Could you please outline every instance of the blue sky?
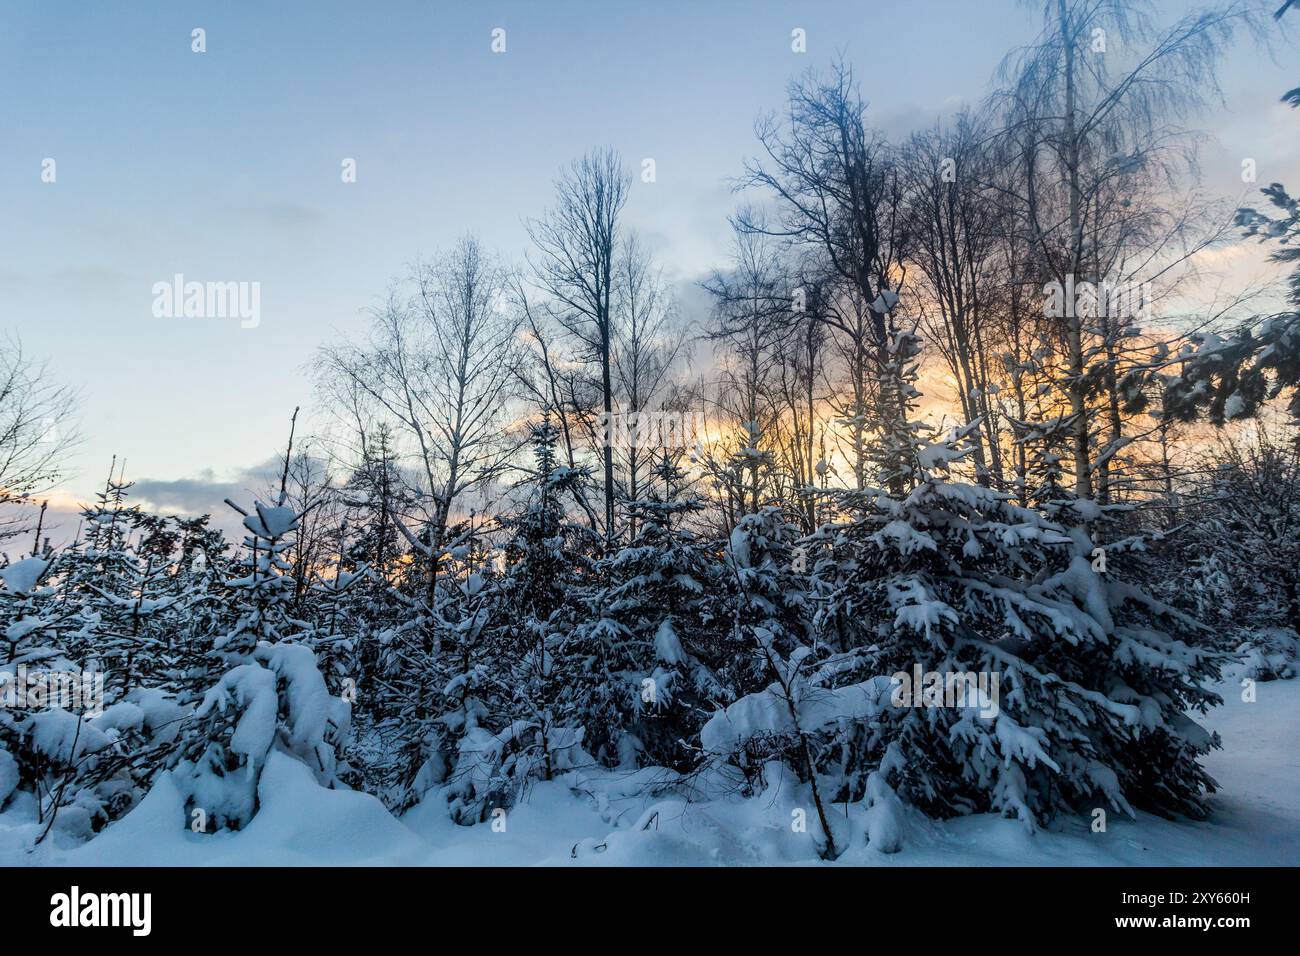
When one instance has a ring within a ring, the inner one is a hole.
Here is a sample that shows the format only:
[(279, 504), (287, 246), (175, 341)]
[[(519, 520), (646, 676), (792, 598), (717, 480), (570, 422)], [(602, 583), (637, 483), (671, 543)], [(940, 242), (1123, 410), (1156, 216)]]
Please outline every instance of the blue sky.
[[(317, 346), (357, 329), (392, 277), (470, 228), (512, 260), (521, 261), (526, 245), (522, 220), (545, 209), (558, 168), (594, 145), (613, 144), (633, 166), (654, 157), (658, 181), (633, 185), (628, 221), (646, 234), (672, 276), (684, 286), (725, 258), (726, 216), (738, 203), (728, 184), (754, 149), (753, 121), (781, 105), (788, 80), (843, 51), (855, 66), (878, 125), (900, 134), (984, 93), (1005, 51), (1031, 38), (1033, 14), (1014, 0), (844, 3), (673, 2), (365, 3), (70, 3), (5, 1), (0, 6), (0, 218), (0, 331), (19, 333), (29, 351), (50, 357), (60, 378), (82, 388), (84, 441), (63, 488), (65, 495), (87, 499), (99, 484), (113, 453), (127, 457), (129, 474), (160, 498), (194, 496), (235, 489), (282, 445), (288, 415), (300, 403), (310, 425), (316, 404), (306, 366)], [(1297, 115), (1276, 104), (1279, 94), (1300, 82), (1300, 56), (1280, 43), (1276, 63), (1243, 39), (1224, 65), (1225, 102), (1198, 122), (1217, 138), (1205, 150), (1206, 188), (1230, 197), (1240, 195), (1240, 157), (1256, 157), (1260, 181), (1300, 179)], [(157, 319), (151, 314), (152, 285), (179, 272), (188, 279), (261, 283), (261, 323), (242, 330), (237, 320)], [(806, 29), (808, 53), (790, 51), (790, 30)], [(357, 160), (357, 183), (340, 182), (342, 159)], [(490, 32), (505, 28), (507, 53), (492, 54)], [(191, 52), (191, 30), (205, 29), (207, 53)], [(41, 183), (41, 162), (57, 162), (57, 183)], [(1158, 8), (1172, 16), (1187, 6), (1167, 1)]]

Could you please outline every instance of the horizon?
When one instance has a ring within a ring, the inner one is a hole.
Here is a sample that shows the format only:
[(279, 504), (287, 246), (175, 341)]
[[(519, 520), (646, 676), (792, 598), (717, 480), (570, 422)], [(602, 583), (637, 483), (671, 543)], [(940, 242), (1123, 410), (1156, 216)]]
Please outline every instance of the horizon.
[[(125, 462), (134, 500), (150, 508), (223, 518), (222, 498), (258, 490), (281, 453), (291, 412), (301, 405), (301, 435), (325, 424), (308, 366), (320, 346), (357, 333), (393, 278), (470, 231), (512, 263), (522, 264), (528, 245), (522, 221), (545, 211), (561, 167), (590, 147), (613, 145), (634, 174), (626, 221), (645, 237), (694, 323), (707, 317), (698, 281), (726, 263), (728, 217), (744, 199), (729, 184), (758, 149), (752, 125), (764, 112), (782, 109), (787, 82), (844, 54), (870, 104), (869, 117), (894, 140), (978, 101), (990, 90), (999, 60), (1035, 32), (1013, 1), (992, 10), (945, 0), (923, 21), (894, 4), (746, 4), (738, 21), (735, 5), (599, 8), (599, 17), (562, 16), (528, 3), (497, 3), (488, 9), (397, 3), (376, 13), (341, 3), (280, 5), (274, 12), (188, 3), (157, 10), (20, 3), (0, 11), (0, 78), (21, 93), (0, 109), (14, 145), (0, 159), (10, 229), (0, 253), (0, 327), (81, 394), (81, 442), (61, 482), (46, 495), (60, 536), (72, 534), (78, 504), (93, 500), (112, 459)], [(1272, 119), (1288, 112), (1277, 100), (1298, 58), (1281, 40), (1270, 58), (1247, 36), (1235, 41), (1223, 60), (1223, 102), (1186, 124), (1209, 133), (1202, 161), (1205, 191), (1230, 204), (1267, 182), (1300, 180), (1300, 144)], [(154, 287), (177, 276), (201, 282), (257, 284), (260, 320), (157, 318)], [(1255, 243), (1240, 239), (1216, 252), (1231, 288), (1281, 272)], [(1241, 156), (1257, 159), (1258, 183), (1244, 187), (1239, 175)], [(946, 54), (936, 62), (914, 54), (926, 41)], [(793, 28), (806, 30), (807, 53), (791, 51)], [(1158, 4), (1161, 23), (1193, 5)], [(655, 160), (655, 182), (636, 176), (645, 157)], [(56, 160), (57, 181), (41, 182), (42, 162)], [(505, 53), (490, 50), (495, 28), (506, 29)], [(191, 51), (195, 27), (205, 29), (205, 53)], [(339, 170), (354, 159), (355, 182), (344, 182)], [(562, 6), (576, 14), (594, 7), (576, 1)]]

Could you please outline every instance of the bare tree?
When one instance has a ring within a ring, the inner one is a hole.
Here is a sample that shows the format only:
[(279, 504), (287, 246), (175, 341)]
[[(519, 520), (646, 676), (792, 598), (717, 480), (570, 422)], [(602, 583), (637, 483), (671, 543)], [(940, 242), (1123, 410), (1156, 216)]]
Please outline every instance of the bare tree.
[(824, 483), (830, 468), (825, 445), (826, 429), (823, 407), (834, 393), (827, 376), (829, 328), (821, 319), (826, 288), (813, 276), (791, 281), (795, 291), (791, 321), (777, 344), (778, 358), (771, 390), (771, 400), (776, 418), (779, 467), (778, 474), (788, 476), (790, 488), (782, 489), (799, 502), (798, 514), (805, 532), (811, 533), (818, 524), (817, 497), (809, 492), (820, 481)]
[(741, 216), (742, 227), (784, 238), (823, 259), (824, 274), (834, 280), (834, 292), (826, 294), (826, 306), (818, 313), (844, 354), (853, 400), (841, 418), (851, 428), (853, 465), (857, 486), (864, 484), (866, 467), (865, 434), (869, 423), (895, 413), (870, 409), (867, 403), (881, 398), (870, 380), (883, 374), (893, 333), (891, 306), (903, 285), (908, 238), (903, 213), (903, 186), (896, 157), (882, 137), (865, 123), (866, 104), (857, 88), (851, 68), (841, 60), (824, 80), (812, 73), (790, 85), (789, 112), (783, 123), (774, 116), (760, 122), (756, 131), (765, 156), (748, 164), (739, 186), (760, 188), (776, 195), (780, 218), (771, 225)]
[[(54, 381), (47, 364), (34, 360), (25, 354), (22, 344), (16, 339), (0, 340), (0, 505), (23, 505), (55, 483), (77, 439), (74, 423), (78, 401), (75, 391)], [(7, 514), (0, 521), (0, 541), (24, 532), (27, 526), (25, 516)]]
[(409, 280), (412, 290), (407, 298), (392, 290), (385, 306), (375, 312), (370, 338), (364, 343), (327, 348), (320, 353), (320, 372), (346, 384), (335, 388), (336, 394), (364, 397), (375, 414), (389, 420), (408, 443), (408, 456), (418, 473), (429, 503), (420, 517), (423, 529), (418, 535), (408, 532), (411, 545), (429, 561), (428, 597), (431, 604), (453, 509), (470, 494), (484, 487), (503, 472), (514, 449), (506, 420), (519, 360), (519, 317), (504, 307), (509, 276), (473, 237), (466, 237), (433, 264), (416, 265)]
[[(538, 284), (550, 296), (553, 315), (580, 345), (584, 359), (598, 366), (603, 410), (607, 426), (613, 415), (612, 345), (620, 217), (627, 199), (630, 178), (617, 151), (607, 148), (594, 151), (574, 162), (556, 182), (556, 204), (539, 219), (528, 222), (528, 231), (537, 254), (533, 266)], [(605, 536), (611, 543), (615, 534), (615, 495), (613, 449), (609, 441), (603, 441)]]
[(735, 222), (731, 269), (714, 272), (702, 285), (714, 300), (713, 326), (707, 335), (727, 348), (722, 360), (716, 404), (735, 433), (703, 462), (726, 499), (728, 532), (741, 515), (759, 511), (773, 473), (777, 412), (770, 400), (773, 380), (781, 360), (779, 346), (790, 324), (792, 286), (780, 263), (775, 245), (764, 232), (747, 225), (758, 220), (751, 210)]
[[(511, 284), (512, 301), (523, 316), (523, 336), (530, 347), (516, 372), (523, 393), (545, 416), (555, 414), (567, 466), (573, 470), (579, 467), (579, 442), (584, 435), (590, 442), (597, 435), (594, 410), (598, 403), (596, 391), (580, 366), (565, 360), (554, 332), (549, 327), (549, 314), (533, 300), (523, 280), (516, 273)], [(574, 487), (574, 495), (592, 530), (599, 532), (600, 519), (587, 497), (585, 489), (579, 485)]]
[[(686, 350), (686, 337), (679, 325), (676, 304), (652, 258), (637, 234), (629, 232), (624, 238), (619, 249), (612, 348), (613, 382), (622, 412), (638, 418), (661, 404), (675, 362)], [(654, 449), (641, 448), (638, 440), (625, 450), (622, 464), (624, 491), (629, 500), (637, 500), (643, 490), (641, 480), (646, 467), (653, 463)], [(635, 534), (635, 520), (631, 519), (628, 533)]]
[[(1257, 24), (1253, 6), (1234, 1), (1221, 8), (1188, 14), (1166, 29), (1155, 28), (1146, 4), (1129, 0), (1048, 0), (1042, 5), (1044, 28), (1037, 42), (1009, 57), (1003, 68), (1010, 85), (994, 99), (1006, 109), (1006, 131), (1019, 172), (1010, 195), (1022, 221), (1021, 235), (1031, 251), (1033, 279), (1074, 289), (1075, 283), (1151, 279), (1187, 262), (1203, 241), (1176, 247), (1172, 240), (1186, 234), (1187, 218), (1153, 206), (1158, 189), (1171, 187), (1194, 158), (1194, 140), (1183, 133), (1177, 123), (1218, 92), (1215, 70), (1220, 53), (1237, 26)], [(1103, 307), (1092, 319), (1071, 307), (1050, 330), (1064, 353), (1057, 379), (1067, 407), (1062, 422), (1070, 437), (1076, 496), (1090, 499), (1098, 489), (1095, 472), (1106, 478), (1110, 461), (1124, 440), (1118, 407), (1119, 345), (1124, 330)], [(1091, 449), (1094, 411), (1088, 399), (1098, 389), (1108, 398), (1105, 444), (1094, 462)], [(1131, 55), (1118, 53), (1120, 38)]]
[(988, 189), (990, 158), (983, 144), (984, 132), (970, 114), (961, 114), (948, 130), (940, 128), (914, 135), (907, 153), (908, 215), (920, 302), (918, 308), (927, 339), (943, 358), (953, 376), (962, 416), (967, 422), (981, 422), (974, 447), (976, 477), (982, 482), (1002, 479), (995, 406), (990, 402), (990, 341), (998, 293), (1007, 278), (999, 257), (997, 206)]

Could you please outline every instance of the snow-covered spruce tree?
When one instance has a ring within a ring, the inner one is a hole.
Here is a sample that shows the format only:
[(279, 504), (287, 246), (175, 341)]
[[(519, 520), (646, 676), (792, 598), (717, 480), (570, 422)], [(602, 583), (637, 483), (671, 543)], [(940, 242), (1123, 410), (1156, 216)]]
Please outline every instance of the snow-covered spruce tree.
[[(183, 712), (169, 696), (134, 679), (114, 649), (124, 644), (128, 635), (102, 616), (116, 608), (112, 602), (96, 611), (93, 601), (102, 594), (76, 590), (81, 544), (56, 553), (51, 548), (0, 568), (0, 625), (10, 642), (5, 662), (0, 663), (0, 806), (10, 799), (26, 801), (31, 818), (40, 826), (37, 843), (55, 832), (84, 840), (137, 803), (166, 758)], [(136, 655), (126, 654), (143, 671), (149, 671), (152, 654), (151, 617), (137, 609)], [(104, 644), (105, 653), (89, 662), (85, 658), (88, 632)], [(105, 675), (103, 660), (114, 661), (114, 669)]]
[[(463, 586), (484, 529), (475, 519), (451, 521), (436, 494), (432, 511), (417, 507), (422, 496), (404, 486), (381, 433), (372, 453), (379, 458), (363, 468), (362, 486), (371, 490), (360, 499), (347, 498), (350, 510), (361, 504), (360, 548), (350, 548), (352, 565), (367, 551), (382, 565), (373, 567), (355, 587), (360, 604), (356, 686), (361, 707), (356, 744), (350, 757), (364, 784), (392, 807), (405, 808), (418, 801), (432, 785), (443, 782), (448, 762), (449, 735), (443, 717), (458, 706), (444, 692), (468, 635), (475, 602)], [(413, 509), (419, 517), (413, 522), (407, 516)]]
[(653, 470), (650, 495), (624, 505), (637, 530), (631, 542), (598, 560), (592, 576), (596, 583), (578, 600), (578, 622), (565, 644), (564, 680), (559, 703), (566, 715), (565, 722), (583, 726), (585, 748), (606, 764), (633, 767), (643, 764), (687, 769), (696, 757), (683, 743), (694, 739), (713, 702), (730, 699), (708, 662), (725, 663), (735, 654), (727, 599), (728, 581), (717, 550), (685, 527), (688, 517), (702, 508), (700, 501), (680, 495), (685, 476), (665, 450)]
[(1220, 644), (1241, 654), (1247, 661), (1246, 677), (1263, 680), (1296, 675), (1297, 624), (1300, 620), (1300, 447), (1294, 427), (1260, 421), (1248, 424), (1238, 435), (1221, 435), (1217, 446), (1208, 458), (1208, 468), (1186, 489), (1184, 526), (1176, 536), (1178, 566), (1168, 576), (1172, 603), (1189, 603), (1216, 634)]
[(404, 810), (424, 793), (415, 785), (431, 757), (436, 764), (436, 742), (428, 739), (438, 675), (427, 604), (427, 562), (411, 560), (428, 552), (408, 552), (407, 539), (401, 516), (411, 511), (416, 500), (399, 471), (390, 428), (382, 423), (362, 440), (361, 459), (342, 485), (339, 495), (346, 525), (338, 534), (334, 568), (313, 587), (313, 634), (331, 633), (333, 637), (322, 649), (321, 662), (332, 690), (352, 700), (352, 736), (342, 773), (348, 784), (378, 795), (388, 806)]
[(75, 613), (76, 625), (64, 631), (68, 651), (87, 668), (103, 671), (110, 691), (119, 696), (143, 685), (184, 692), (184, 662), (191, 636), (203, 618), (202, 604), (208, 599), (212, 571), (195, 573), (196, 550), (201, 550), (210, 562), (225, 546), (218, 533), (206, 530), (206, 518), (182, 519), (150, 514), (127, 502), (131, 485), (119, 475), (110, 477), (96, 504), (83, 509), (79, 538), (60, 553), (60, 590), (62, 606)]
[(257, 811), (259, 777), (274, 748), (303, 761), (322, 785), (335, 786), (337, 754), (346, 741), (350, 726), (350, 703), (330, 694), (310, 645), (299, 642), (303, 623), (292, 620), (286, 612), (292, 587), (283, 554), (301, 518), (285, 505), (287, 475), (292, 447), (292, 431), (277, 502), (271, 506), (256, 501), (251, 513), (228, 501), (242, 516), (246, 531), (242, 576), (226, 582), (234, 622), (212, 642), (211, 659), (226, 669), (198, 704), (180, 750), (174, 775), (185, 798), (186, 824), (201, 831), (243, 828)]
[[(896, 333), (889, 349), (890, 392), (903, 398), (880, 461), (892, 469), (879, 476), (894, 492), (873, 488), (834, 493), (840, 518), (806, 540), (816, 637), (771, 657), (784, 669), (781, 685), (741, 699), (707, 725), (701, 739), (709, 752), (734, 751), (764, 740), (799, 741), (809, 755), (793, 759), (819, 769), (822, 803), (867, 798), (884, 848), (897, 848), (893, 794), (933, 816), (1000, 810), (1035, 828), (1058, 813), (1098, 806), (1204, 815), (1202, 793), (1214, 784), (1196, 760), (1218, 742), (1185, 715), (1219, 700), (1204, 684), (1218, 676), (1220, 656), (1185, 640), (1199, 625), (1126, 581), (1121, 559), (1094, 571), (1094, 545), (1085, 528), (1052, 520), (1039, 510), (1019, 507), (1005, 493), (953, 477), (949, 468), (967, 454), (972, 426), (932, 441), (913, 423), (918, 343), (907, 333)], [(765, 645), (780, 649), (791, 635), (769, 628), (755, 631)], [(1091, 510), (1060, 501), (1052, 509), (1059, 515)], [(1050, 474), (1034, 477), (1037, 488), (1056, 487)]]
[[(135, 795), (128, 781), (101, 789), (93, 776), (99, 754), (109, 742), (86, 718), (83, 711), (96, 709), (104, 702), (95, 696), (95, 676), (82, 680), (88, 669), (102, 676), (101, 661), (84, 658), (92, 650), (84, 637), (86, 618), (82, 604), (85, 596), (74, 592), (71, 586), (80, 554), (75, 548), (57, 552), (47, 546), (13, 561), (6, 557), (0, 572), (0, 624), (8, 646), (0, 667), (0, 806), (10, 799), (29, 801), (43, 840), (63, 810), (59, 831), (83, 839), (133, 802)], [(120, 569), (111, 561), (105, 570), (114, 575)]]
[(341, 499), (346, 511), (350, 532), (344, 552), (343, 570), (353, 571), (362, 566), (373, 569), (387, 582), (403, 550), (402, 541), (397, 525), (398, 515), (408, 509), (412, 502), (412, 497), (397, 467), (391, 428), (381, 422), (364, 444), (360, 461), (342, 487)]
[(446, 692), (454, 706), (443, 718), (452, 748), (445, 791), (452, 818), (463, 823), (481, 822), (493, 809), (509, 807), (533, 778), (552, 779), (556, 773), (590, 761), (582, 747), (584, 728), (569, 722), (564, 702), (565, 684), (571, 663), (567, 643), (575, 624), (570, 594), (590, 577), (592, 557), (601, 544), (589, 527), (569, 521), (565, 506), (589, 479), (587, 470), (560, 465), (555, 452), (560, 434), (546, 413), (531, 434), (536, 466), (525, 483), (531, 491), (521, 510), (499, 520), (505, 534), (504, 573), (491, 579), (484, 596), (490, 599), (490, 615), (482, 624), (474, 616), (475, 640), (490, 643), (490, 660), (464, 668), (449, 681)]
[[(922, 687), (895, 687), (889, 705), (859, 737), (852, 767), (858, 774), (885, 760), (891, 783), (904, 799), (937, 816), (993, 809), (1013, 813), (1032, 828), (1057, 813), (1106, 803), (1127, 813), (1137, 808), (1204, 816), (1203, 792), (1214, 785), (1196, 759), (1218, 743), (1184, 713), (1200, 711), (1219, 700), (1204, 684), (1217, 677), (1221, 656), (1188, 642), (1199, 624), (1125, 580), (1125, 556), (1113, 554), (1105, 571), (1088, 531), (1075, 517), (1092, 513), (1091, 502), (1046, 499), (1047, 489), (1059, 489), (1050, 452), (1039, 459), (1047, 468), (1032, 496), (1060, 520), (1012, 504), (1002, 492), (950, 478), (949, 465), (966, 455), (969, 427), (944, 440), (927, 441), (904, 421), (895, 425), (893, 457), (902, 473), (884, 476), (907, 491), (902, 497), (875, 490), (843, 493), (839, 504), (849, 520), (823, 530), (832, 558), (818, 563), (815, 575), (828, 600), (819, 620), (828, 638), (861, 655), (866, 675), (922, 675)], [(895, 336), (889, 372), (913, 398), (919, 348), (909, 335)], [(978, 706), (950, 707), (966, 675), (986, 675), (988, 694), (998, 678), (998, 700), (965, 700)], [(861, 783), (850, 772), (844, 794), (853, 797)], [(909, 421), (914, 400), (899, 407)]]
[(345, 521), (330, 538), (330, 547), (334, 553), (334, 561), (328, 572), (313, 568), (303, 604), (311, 618), (296, 639), (312, 649), (331, 693), (355, 703), (359, 684), (358, 651), (368, 634), (364, 619), (366, 604), (362, 586), (371, 579), (371, 570), (363, 563), (348, 562), (345, 557), (348, 549), (348, 529)]
[(79, 538), (60, 556), (62, 595), (67, 606), (76, 608), (79, 627), (66, 633), (67, 651), (88, 668), (112, 672), (125, 682), (133, 667), (137, 641), (129, 640), (130, 624), (122, 628), (121, 612), (132, 603), (145, 569), (132, 546), (132, 530), (143, 516), (138, 506), (127, 504), (131, 483), (125, 480), (115, 457), (104, 487), (96, 496), (96, 502), (82, 509)]
[(729, 590), (731, 637), (735, 649), (732, 666), (722, 673), (743, 696), (715, 712), (699, 732), (706, 766), (725, 775), (733, 767), (741, 776), (740, 790), (751, 793), (772, 781), (765, 779), (766, 764), (774, 759), (786, 763), (807, 786), (815, 812), (813, 838), (821, 856), (834, 860), (845, 848), (845, 836), (832, 817), (830, 803), (837, 785), (827, 786), (818, 770), (831, 727), (842, 728), (870, 712), (875, 699), (851, 686), (846, 694), (830, 686), (843, 670), (840, 666), (818, 667), (818, 661), (825, 656), (810, 625), (805, 587), (808, 555), (794, 524), (774, 506), (742, 517), (731, 533), (724, 560), (731, 578)]
[(356, 577), (348, 587), (348, 605), (359, 629), (354, 641), (348, 675), (358, 687), (368, 688), (357, 700), (357, 711), (377, 720), (389, 701), (379, 680), (382, 658), (389, 676), (401, 670), (394, 642), (403, 606), (396, 595), (403, 578), (399, 568), (405, 551), (399, 515), (410, 508), (414, 500), (397, 468), (390, 428), (382, 422), (363, 444), (361, 460), (342, 487), (341, 498), (348, 526), (339, 549), (338, 574)]
[[(364, 702), (350, 759), (367, 787), (392, 807), (404, 810), (417, 802), (431, 789), (444, 781), (456, 751), (458, 729), (466, 726), (465, 710), (478, 714), (478, 704), (470, 688), (484, 660), (484, 628), (492, 601), (484, 582), (490, 575), (475, 569), (475, 555), (480, 553), (484, 527), (472, 520), (450, 523), (437, 546), (439, 573), (431, 594), (427, 571), (401, 576), (389, 584), (373, 570), (357, 583), (357, 646), (362, 650), (357, 700)], [(427, 570), (432, 550), (426, 540), (402, 529), (412, 553), (421, 557), (412, 564)], [(382, 583), (383, 593), (374, 591)]]
[(0, 808), (19, 791), (32, 793), (39, 790), (43, 782), (41, 757), (30, 743), (28, 715), (45, 707), (44, 693), (37, 699), (35, 708), (18, 707), (28, 702), (26, 672), (27, 668), (73, 668), (63, 652), (59, 631), (71, 620), (72, 613), (59, 602), (57, 589), (50, 583), (56, 563), (56, 555), (48, 551), (42, 554), (27, 554), (13, 560), (6, 554), (0, 574), (0, 630), (5, 640), (0, 655)]
[(170, 567), (172, 592), (178, 597), (161, 637), (165, 644), (163, 654), (167, 664), (158, 676), (157, 687), (174, 693), (180, 703), (189, 707), (198, 703), (214, 679), (211, 652), (214, 637), (227, 631), (232, 620), (226, 582), (238, 577), (223, 532), (208, 527), (209, 516), (175, 519), (180, 536), (175, 560)]
[(50, 585), (58, 565), (58, 552), (48, 549), (43, 552), (27, 554), (11, 560), (6, 553), (0, 569), (0, 624), (4, 640), (1, 663), (12, 665), (22, 656), (47, 643), (52, 645), (57, 642), (59, 630), (69, 625), (75, 611), (57, 600), (60, 591)]

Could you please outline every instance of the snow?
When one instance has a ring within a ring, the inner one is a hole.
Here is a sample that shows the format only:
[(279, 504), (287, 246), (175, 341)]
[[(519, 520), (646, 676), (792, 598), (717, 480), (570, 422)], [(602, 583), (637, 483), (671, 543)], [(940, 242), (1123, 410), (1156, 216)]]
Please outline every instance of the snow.
[(671, 618), (665, 618), (657, 629), (655, 637), (656, 657), (665, 664), (680, 664), (686, 660), (686, 654), (673, 628)]
[(153, 740), (159, 743), (169, 743), (177, 738), (180, 730), (180, 719), (187, 713), (186, 709), (178, 704), (172, 696), (157, 688), (133, 688), (124, 700), (138, 707), (143, 717), (143, 725)]
[(100, 714), (92, 718), (90, 722), (94, 727), (109, 736), (116, 736), (125, 732), (141, 730), (144, 726), (145, 712), (138, 706), (130, 702), (122, 701), (109, 706)]
[(284, 506), (268, 506), (255, 501), (255, 514), (244, 517), (243, 525), (256, 536), (268, 540), (281, 538), (297, 527), (298, 517), (292, 509)]
[(4, 634), (6, 640), (15, 644), (30, 634), (49, 624), (46, 620), (36, 616), (26, 616), (19, 619), (7, 627)]
[[(84, 866), (189, 865), (540, 865), (563, 866), (653, 865), (1082, 866), (1294, 866), (1300, 863), (1300, 756), (1293, 744), (1300, 727), (1300, 680), (1257, 683), (1255, 703), (1242, 701), (1236, 672), (1218, 688), (1226, 702), (1202, 721), (1223, 737), (1224, 748), (1203, 759), (1222, 790), (1208, 798), (1214, 815), (1207, 821), (1167, 820), (1139, 812), (1134, 820), (1108, 809), (1106, 832), (1093, 832), (1091, 812), (1032, 833), (1019, 821), (990, 813), (934, 822), (900, 805), (878, 776), (868, 783), (868, 798), (859, 804), (833, 806), (831, 827), (847, 849), (833, 865), (821, 862), (815, 850), (815, 815), (806, 786), (775, 762), (764, 769), (767, 786), (752, 798), (728, 797), (689, 803), (668, 771), (576, 769), (551, 782), (536, 782), (495, 831), (491, 820), (470, 827), (449, 820), (445, 803), (434, 791), (399, 820), (368, 794), (322, 788), (304, 764), (277, 750), (271, 751), (259, 784), (260, 811), (243, 831), (197, 834), (184, 827), (184, 799), (171, 774), (165, 772), (141, 804), (88, 843), (70, 848), (60, 836), (29, 851), (38, 827), (30, 800), (16, 800), (0, 814), (0, 863)], [(801, 810), (808, 817), (806, 833), (791, 825)]]
[(244, 664), (236, 667), (226, 673), (216, 685), (208, 691), (196, 712), (199, 717), (205, 716), (214, 709), (225, 711), (228, 706), (239, 708), (240, 714), (229, 743), (231, 751), (246, 758), (254, 765), (260, 763), (270, 748), (275, 734), (278, 702), (274, 674), (260, 667)]
[(880, 772), (874, 772), (868, 777), (866, 823), (868, 847), (882, 853), (897, 853), (904, 847), (905, 809)]
[[(262, 643), (256, 650), (254, 656), (274, 673), (285, 686), (290, 749), (316, 770), (323, 783), (328, 782), (334, 771), (332, 749), (327, 741), (333, 727), (335, 733), (345, 732), (350, 722), (350, 703), (331, 695), (317, 666), (314, 652), (304, 645)], [(271, 726), (274, 731), (275, 711), (273, 707), (270, 714)], [(272, 681), (272, 701), (276, 697)]]
[(13, 792), (19, 783), (19, 771), (16, 762), (7, 750), (0, 749), (0, 805), (1, 807)]
[(53, 708), (31, 716), (27, 724), (27, 731), (34, 749), (51, 760), (63, 764), (86, 757), (94, 760), (94, 755), (108, 748), (111, 742), (108, 736), (91, 721), (69, 711)]
[(891, 290), (885, 289), (877, 296), (870, 308), (879, 313), (886, 313), (895, 308), (900, 300), (899, 294)]
[(1043, 747), (1047, 736), (1045, 732), (1039, 728), (1028, 728), (1020, 726), (1005, 713), (1000, 713), (996, 720), (995, 731), (1005, 766), (1010, 767), (1013, 759), (1023, 762), (1032, 769), (1040, 761), (1059, 773), (1061, 769), (1047, 754)]
[(25, 594), (31, 591), (49, 568), (50, 561), (37, 557), (28, 557), (0, 569), (0, 577), (9, 591), (20, 594)]
[(918, 448), (917, 455), (920, 467), (928, 471), (939, 469), (946, 469), (949, 464), (966, 456), (967, 450), (955, 447), (952, 443), (946, 442), (925, 443)]
[[(710, 719), (701, 730), (701, 742), (705, 751), (716, 756), (740, 751), (746, 740), (755, 737), (784, 735), (796, 732), (790, 708), (780, 684), (774, 683), (761, 692), (743, 697)], [(888, 678), (876, 677), (861, 683), (835, 689), (814, 688), (803, 685), (794, 687), (800, 728), (805, 732), (813, 732), (842, 719), (856, 719), (876, 713), (885, 707), (889, 699), (890, 683)]]

